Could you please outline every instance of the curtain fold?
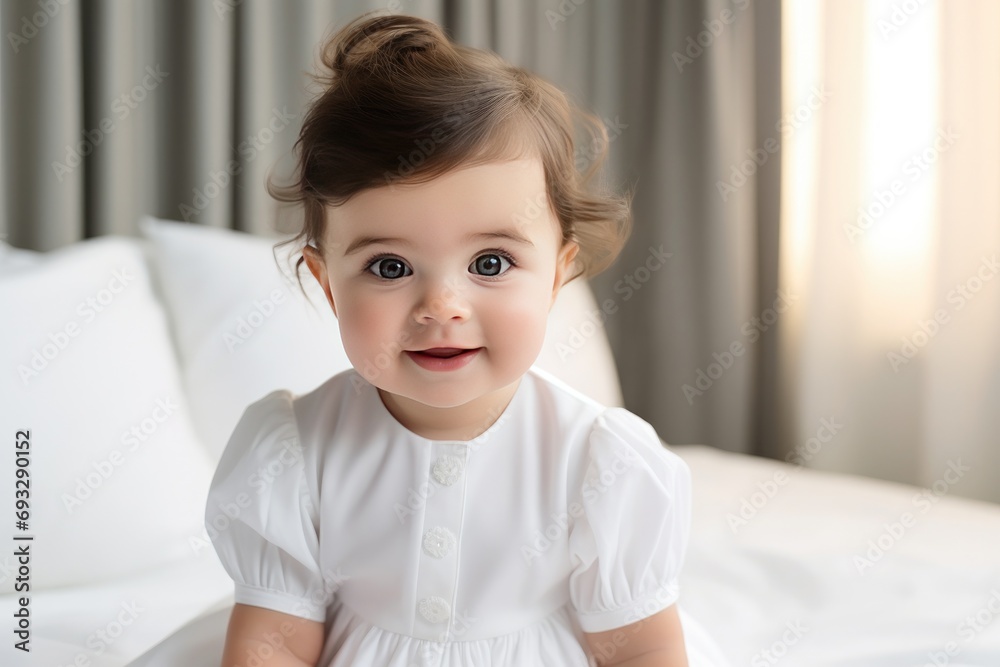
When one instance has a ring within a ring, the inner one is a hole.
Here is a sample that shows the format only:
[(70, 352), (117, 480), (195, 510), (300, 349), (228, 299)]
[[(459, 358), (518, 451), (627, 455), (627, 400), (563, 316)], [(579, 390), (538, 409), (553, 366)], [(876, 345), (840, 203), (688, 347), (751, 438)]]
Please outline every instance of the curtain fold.
[(955, 134), (954, 143), (941, 155), (935, 220), (934, 267), (930, 293), (934, 311), (945, 310), (951, 319), (926, 347), (926, 375), (922, 388), (924, 439), (919, 484), (934, 485), (959, 459), (971, 469), (961, 482), (951, 487), (956, 494), (1000, 502), (1000, 339), (1000, 125), (1000, 44), (996, 37), (1000, 27), (1000, 4), (979, 0), (965, 3), (949, 3), (940, 16), (939, 125)]
[(76, 148), (82, 139), (83, 93), (80, 29), (81, 17), (79, 4), (73, 3), (61, 7), (50, 16), (34, 3), (9, 3), (0, 3), (0, 20), (5, 43), (0, 54), (0, 80), (2, 84), (4, 232), (10, 244), (35, 249), (46, 250), (67, 244), (84, 237), (84, 181), (80, 155)]
[[(780, 171), (780, 155), (773, 151), (753, 162), (767, 140), (781, 138), (775, 127), (780, 106), (780, 4), (776, 2), (710, 2), (661, 4), (624, 34), (633, 36), (625, 44), (628, 62), (647, 64), (649, 69), (632, 85), (647, 91), (648, 102), (639, 108), (623, 136), (623, 152), (639, 187), (635, 198), (636, 230), (625, 256), (607, 274), (594, 280), (600, 297), (614, 299), (621, 312), (608, 318), (608, 327), (622, 378), (626, 404), (647, 418), (669, 442), (681, 443), (705, 442), (731, 451), (761, 453), (771, 418), (754, 397), (774, 393), (767, 332), (747, 337), (742, 328), (760, 313), (760, 304), (773, 301), (776, 276), (761, 264), (761, 255), (774, 257), (776, 249), (758, 246), (758, 242), (777, 243), (777, 175)], [(659, 247), (672, 255), (653, 273), (645, 273)], [(758, 89), (756, 80), (772, 82)]]

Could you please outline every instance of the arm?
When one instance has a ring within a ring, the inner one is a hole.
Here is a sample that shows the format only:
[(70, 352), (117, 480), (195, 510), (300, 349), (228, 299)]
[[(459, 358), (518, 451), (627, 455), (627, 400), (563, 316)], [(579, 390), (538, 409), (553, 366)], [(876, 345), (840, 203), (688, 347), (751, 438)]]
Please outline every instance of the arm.
[(598, 667), (688, 667), (684, 638), (676, 603), (651, 616), (624, 627), (596, 633), (584, 633), (590, 650), (596, 656)]
[(228, 627), (222, 663), (223, 667), (247, 667), (251, 665), (266, 667), (315, 667), (320, 656), (324, 641), (324, 624), (295, 616), (263, 608), (237, 603), (234, 607)]

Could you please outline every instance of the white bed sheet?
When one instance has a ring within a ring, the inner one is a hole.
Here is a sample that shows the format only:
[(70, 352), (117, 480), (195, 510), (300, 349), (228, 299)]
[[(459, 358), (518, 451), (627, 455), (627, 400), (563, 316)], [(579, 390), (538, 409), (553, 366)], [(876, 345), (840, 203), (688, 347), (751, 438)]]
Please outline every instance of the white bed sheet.
[[(853, 476), (816, 471), (768, 459), (732, 454), (702, 446), (675, 447), (692, 468), (695, 496), (693, 521), (697, 535), (688, 553), (682, 585), (684, 606), (716, 632), (724, 631), (730, 640), (724, 646), (733, 664), (875, 667), (919, 667), (933, 664), (1000, 666), (1000, 506), (945, 494), (928, 496), (914, 487)], [(729, 515), (739, 516), (742, 499), (759, 504), (755, 514), (734, 532)], [(752, 497), (768, 479), (776, 484), (776, 493), (761, 505), (762, 496)], [(907, 527), (900, 520), (905, 512), (913, 516)], [(972, 627), (964, 625), (968, 616), (979, 617)], [(775, 481), (775, 474), (784, 473), (784, 485)]]

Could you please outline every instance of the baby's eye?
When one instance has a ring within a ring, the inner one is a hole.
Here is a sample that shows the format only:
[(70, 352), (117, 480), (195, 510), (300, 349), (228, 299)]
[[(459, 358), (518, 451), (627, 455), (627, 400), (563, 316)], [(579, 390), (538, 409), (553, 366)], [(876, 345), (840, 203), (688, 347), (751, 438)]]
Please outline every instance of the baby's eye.
[(493, 253), (489, 253), (479, 256), (470, 266), (470, 271), (488, 277), (492, 277), (500, 275), (508, 270), (503, 268), (503, 262), (507, 264), (508, 268), (513, 265), (512, 260), (508, 257), (501, 254)]
[(368, 270), (383, 279), (390, 280), (395, 280), (413, 273), (401, 260), (390, 257), (385, 257), (371, 262), (368, 266)]

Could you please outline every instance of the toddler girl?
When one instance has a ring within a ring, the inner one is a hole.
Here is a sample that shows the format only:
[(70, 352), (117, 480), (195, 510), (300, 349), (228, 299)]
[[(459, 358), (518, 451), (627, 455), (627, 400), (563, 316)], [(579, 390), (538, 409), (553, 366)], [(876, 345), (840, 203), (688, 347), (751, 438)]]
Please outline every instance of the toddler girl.
[[(574, 161), (574, 109), (554, 86), (490, 53), (454, 45), (435, 24), (412, 17), (366, 15), (339, 31), (323, 49), (324, 89), (308, 110), (298, 141), (298, 173), (293, 185), (272, 193), (305, 209), (301, 259), (325, 291), (353, 367), (302, 396), (277, 390), (249, 406), (232, 434), (213, 481), (206, 518), (230, 507), (231, 525), (212, 540), (235, 585), (235, 604), (226, 638), (224, 666), (418, 667), (583, 667), (592, 664), (670, 667), (711, 663), (714, 645), (678, 607), (678, 579), (689, 531), (690, 483), (688, 466), (663, 446), (651, 426), (625, 409), (604, 407), (533, 365), (542, 347), (548, 313), (561, 287), (577, 277), (595, 275), (613, 262), (630, 231), (629, 199), (595, 194), (586, 187), (600, 160), (582, 175)], [(579, 114), (604, 142), (607, 134), (592, 115)]]

